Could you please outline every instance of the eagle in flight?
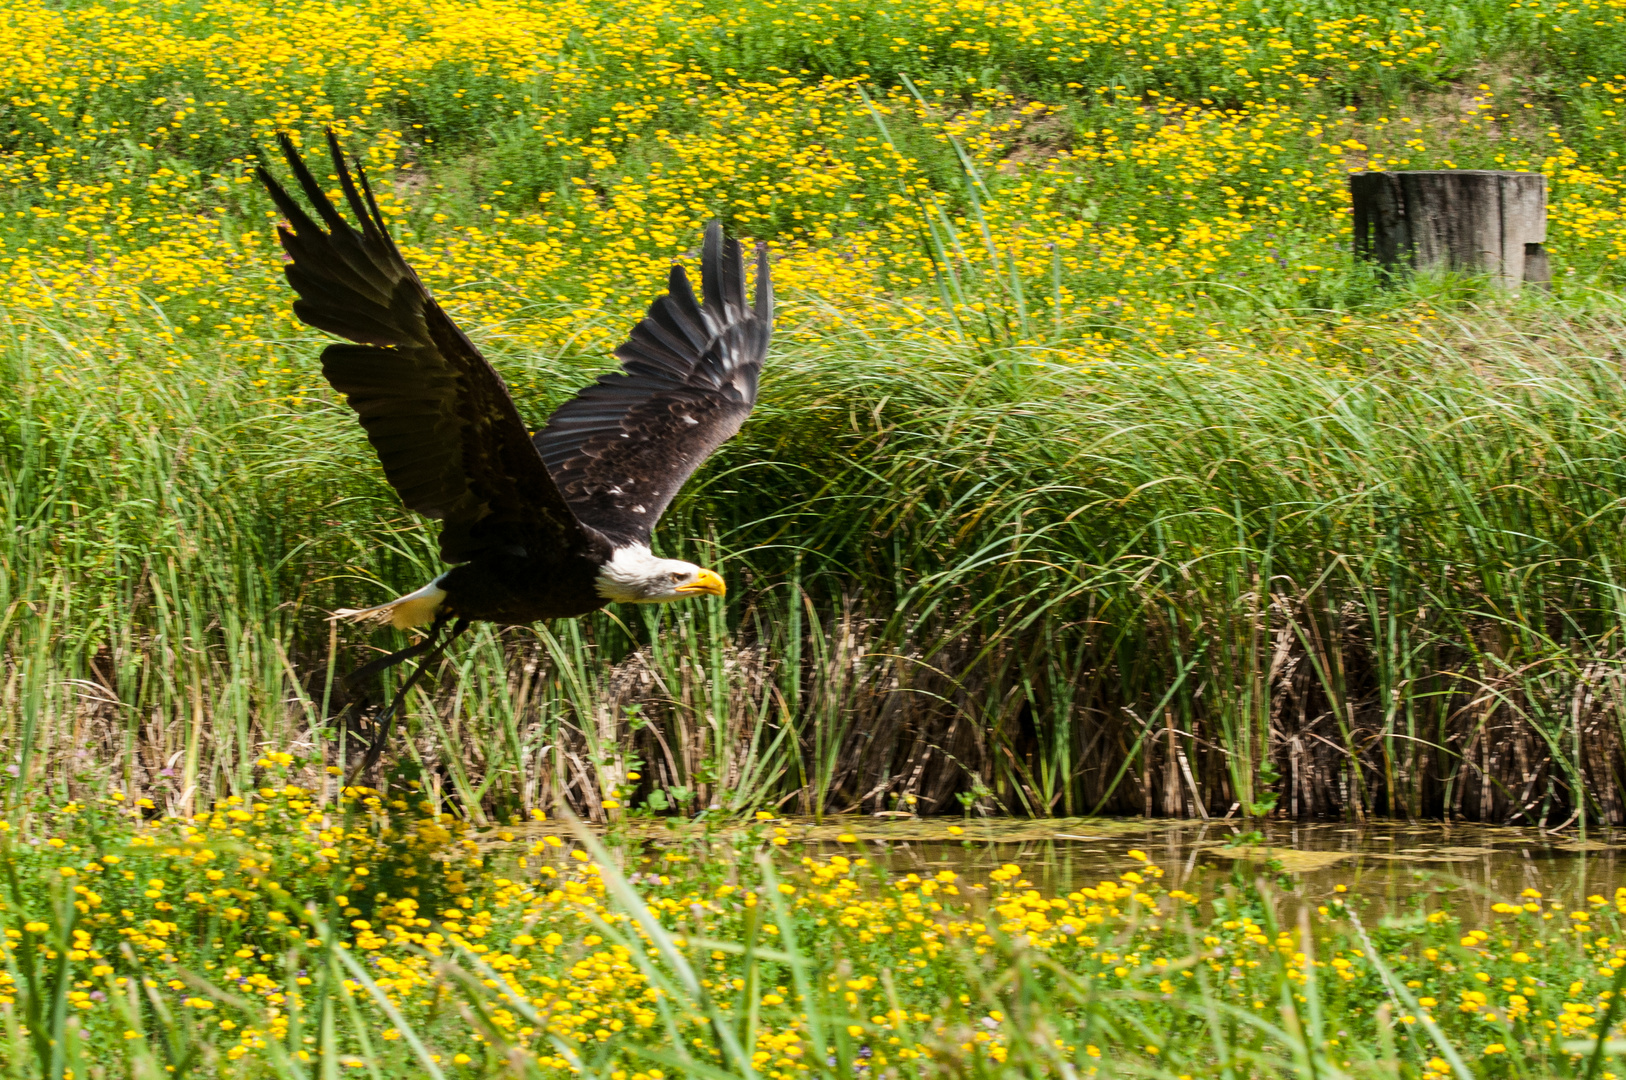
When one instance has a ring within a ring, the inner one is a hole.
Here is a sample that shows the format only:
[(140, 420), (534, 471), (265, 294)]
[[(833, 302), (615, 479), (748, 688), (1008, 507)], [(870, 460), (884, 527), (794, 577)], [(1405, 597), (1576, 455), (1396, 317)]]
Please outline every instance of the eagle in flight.
[(393, 242), (359, 163), (353, 177), (331, 130), (327, 145), (356, 228), (340, 214), (285, 134), (279, 140), (290, 169), (316, 214), (314, 219), (262, 165), (257, 174), (285, 220), (278, 229), (297, 318), (348, 341), (329, 345), (320, 356), (324, 375), (356, 412), (389, 481), (407, 507), (442, 522), (439, 553), (453, 567), (422, 588), (374, 608), (339, 610), (338, 616), (432, 629), (421, 643), (366, 666), (358, 676), (429, 650), (443, 626), (453, 627), (434, 655), (475, 620), (507, 625), (583, 615), (610, 603), (658, 603), (726, 592), (720, 575), (685, 561), (657, 557), (650, 549), (652, 528), (686, 480), (715, 449), (739, 430), (757, 400), (759, 376), (771, 335), (773, 298), (765, 248), (757, 248), (753, 302), (748, 304), (741, 249), (714, 220), (706, 228), (701, 259), (702, 296), (697, 298), (681, 265), (672, 266), (667, 289), (616, 351), (622, 370), (604, 375), (559, 407), (533, 439), (499, 374), (434, 299)]

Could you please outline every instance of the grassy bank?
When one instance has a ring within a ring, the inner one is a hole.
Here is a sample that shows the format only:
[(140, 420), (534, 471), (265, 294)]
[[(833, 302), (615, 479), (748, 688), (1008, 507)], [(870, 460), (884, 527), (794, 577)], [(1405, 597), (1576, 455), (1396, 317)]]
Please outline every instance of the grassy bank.
[(767, 814), (750, 829), (608, 845), (548, 823), (475, 835), (408, 789), (389, 799), (327, 777), (290, 785), (310, 764), (278, 755), (261, 763), (258, 790), (191, 819), (164, 818), (116, 797), (43, 812), (35, 838), (0, 837), (11, 888), (3, 911), (9, 975), (0, 976), (0, 1056), (13, 1076), (428, 1077), (848, 1077), (1043, 1076), (1598, 1077), (1615, 1067), (1616, 1042), (1594, 1057), (1597, 1033), (1616, 1030), (1625, 950), (1617, 948), (1626, 895), (1546, 899), (1533, 889), (1497, 902), (1484, 926), (1466, 924), (1423, 891), (1398, 909), (1380, 913), (1340, 885), (1313, 896), (1247, 862), (1187, 884), (1210, 895), (1163, 887), (1163, 869), (1133, 850), (1112, 877), (1048, 896), (1007, 863), (980, 882), (950, 870), (888, 878), (857, 845), (803, 852)]
[[(472, 637), (412, 702), (399, 773), (482, 822), (567, 803), (597, 819), (626, 808), (954, 811), (1460, 815), (1488, 820), (1626, 822), (1621, 681), (1621, 254), (1626, 69), (1619, 4), (1260, 7), (1249, 3), (982, 5), (853, 3), (642, 6), (21, 5), (2, 33), (11, 69), (0, 150), (0, 508), (0, 708), (13, 804), (114, 786), (182, 813), (248, 790), (265, 747), (348, 760), (369, 712), (339, 678), (367, 656), (357, 631), (329, 629), (327, 609), (384, 598), (435, 573), (430, 531), (398, 508), (348, 417), (315, 375), (318, 338), (293, 323), (247, 149), (277, 128), (338, 127), (379, 177), (387, 213), (429, 283), (510, 376), (523, 412), (537, 420), (592, 374), (711, 214), (772, 246), (785, 311), (756, 417), (674, 507), (658, 543), (726, 570), (736, 600)], [(1472, 281), (1426, 280), (1385, 292), (1348, 254), (1347, 171), (1458, 166), (1540, 169), (1551, 182), (1556, 293), (1509, 300)]]

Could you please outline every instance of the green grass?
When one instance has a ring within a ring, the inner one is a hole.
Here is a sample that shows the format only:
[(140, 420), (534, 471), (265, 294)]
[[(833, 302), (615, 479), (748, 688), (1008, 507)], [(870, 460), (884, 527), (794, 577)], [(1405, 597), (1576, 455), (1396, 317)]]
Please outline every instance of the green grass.
[(1618, 1030), (1625, 895), (1544, 898), (1532, 890), (1497, 902), (1481, 923), (1420, 887), (1401, 899), (1369, 900), (1336, 885), (1317, 892), (1236, 848), (1171, 890), (1143, 852), (1132, 851), (1101, 880), (1049, 895), (1009, 862), (988, 873), (885, 874), (858, 846), (804, 850), (776, 820), (646, 839), (547, 825), (473, 833), (409, 789), (388, 800), (317, 774), (296, 787), (311, 763), (287, 758), (257, 764), (255, 793), (193, 818), (173, 819), (113, 798), (40, 809), (32, 836), (0, 835), (6, 968), (0, 975), (0, 1067), (8, 1077), (370, 1077), (792, 1080), (797, 1077), (1377, 1077), (1434, 1078), (1599, 1077), (1616, 1066), (1622, 1044), (1595, 1035)]
[[(1434, 340), (1399, 347), (1371, 372), (1227, 372), (1192, 363), (1079, 375), (1029, 349), (977, 364), (944, 349), (884, 358), (856, 341), (779, 352), (752, 425), (693, 489), (666, 531), (666, 548), (719, 564), (746, 586), (744, 602), (607, 615), (544, 629), (480, 635), (445, 664), (434, 696), (411, 709), (406, 762), (478, 817), (599, 796), (581, 781), (645, 764), (640, 803), (654, 787), (686, 789), (702, 805), (841, 809), (911, 793), (939, 812), (980, 778), (986, 807), (1016, 812), (1193, 811), (1187, 783), (1168, 769), (1172, 737), (1212, 813), (1225, 813), (1270, 745), (1301, 812), (1480, 813), (1475, 739), (1527, 739), (1541, 783), (1493, 774), (1492, 817), (1548, 797), (1556, 814), (1577, 766), (1590, 778), (1618, 736), (1608, 644), (1621, 622), (1621, 371), (1609, 350), (1622, 328), (1618, 308), (1507, 312), (1485, 305), (1451, 317)], [(320, 613), (433, 572), (428, 533), (397, 510), (339, 406), (290, 411), (239, 398), (203, 357), (190, 357), (184, 380), (127, 365), (115, 394), (90, 397), (37, 371), (36, 347), (12, 346), (7, 384), (33, 388), (8, 415), (6, 631), (16, 666), (5, 711), (26, 789), (72, 793), (109, 778), (183, 805), (200, 791), (241, 791), (259, 745), (313, 746), (337, 759), (342, 672), (356, 663), (354, 634), (327, 635)], [(1267, 709), (1285, 710), (1291, 735), (1320, 742), (1295, 761), (1266, 729)], [(1571, 704), (1588, 687), (1577, 760)], [(513, 355), (503, 361), (544, 378), (546, 360)]]
[[(535, 6), (116, 4), (14, 4), (0, 44), (0, 403), (0, 1076), (38, 1079), (586, 1077), (595, 1080), (1079, 1077), (1587, 1077), (1618, 1070), (1620, 929), (1626, 899), (1509, 897), (1482, 927), (1426, 898), (1381, 911), (1350, 894), (1321, 895), (1245, 858), (1175, 896), (1139, 861), (1092, 888), (1048, 897), (1008, 866), (993, 879), (887, 880), (858, 854), (791, 845), (776, 813), (1441, 817), (1587, 828), (1626, 824), (1626, 160), (1626, 14), (1617, 1), (1428, 4), (960, 5), (934, 0), (680, 2)], [(329, 610), (383, 600), (438, 573), (433, 525), (401, 510), (351, 416), (316, 375), (322, 337), (292, 324), (247, 151), (281, 123), (311, 139), (329, 113), (364, 152), (430, 282), (498, 364), (533, 423), (608, 364), (604, 353), (712, 213), (775, 252), (785, 312), (752, 421), (689, 485), (658, 532), (659, 550), (722, 569), (730, 598), (466, 636), (410, 699), (378, 791), (339, 788), (395, 678), (357, 690), (342, 677), (401, 638), (327, 623)], [(1536, 167), (1550, 176), (1555, 291), (1509, 298), (1468, 277), (1382, 282), (1350, 258), (1343, 175), (1374, 160), (1393, 167)], [(551, 847), (527, 820), (568, 811), (602, 825)], [(233, 37), (258, 18), (301, 60), (256, 67), (267, 47)], [(389, 66), (445, 33), (461, 48), (423, 68)], [(154, 26), (206, 51), (152, 46)]]

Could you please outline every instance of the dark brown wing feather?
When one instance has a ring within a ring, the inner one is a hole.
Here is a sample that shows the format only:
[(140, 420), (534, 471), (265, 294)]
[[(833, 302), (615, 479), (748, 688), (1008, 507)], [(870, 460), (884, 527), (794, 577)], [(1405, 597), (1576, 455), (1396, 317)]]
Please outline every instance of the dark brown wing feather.
[(441, 554), (447, 561), (462, 563), (492, 548), (527, 548), (534, 554), (577, 549), (588, 539), (533, 445), (501, 378), (432, 298), (389, 236), (361, 169), (353, 180), (331, 131), (328, 144), (350, 211), (361, 224), (359, 231), (344, 220), (285, 136), (280, 141), (289, 165), (322, 224), (315, 222), (263, 167), (257, 173), (287, 222), (278, 232), (291, 261), (285, 272), (298, 297), (293, 310), (304, 322), (357, 343), (330, 345), (322, 354), (323, 373), (357, 413), (389, 480), (407, 507), (442, 521)]
[(658, 298), (618, 352), (623, 370), (603, 376), (558, 409), (534, 441), (576, 516), (618, 545), (649, 542), (653, 526), (690, 475), (719, 445), (738, 432), (756, 401), (759, 375), (770, 340), (773, 302), (766, 252), (758, 248), (755, 306), (747, 307), (743, 266), (738, 242), (725, 238), (718, 222), (707, 227), (702, 256), (703, 305), (698, 304), (682, 267), (672, 267), (668, 295)]

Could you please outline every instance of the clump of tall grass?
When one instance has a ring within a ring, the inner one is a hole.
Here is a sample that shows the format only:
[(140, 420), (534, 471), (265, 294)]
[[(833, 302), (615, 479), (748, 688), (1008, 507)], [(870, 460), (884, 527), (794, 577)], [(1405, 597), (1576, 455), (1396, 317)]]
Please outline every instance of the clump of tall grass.
[[(892, 807), (1047, 814), (1110, 811), (1223, 815), (1230, 811), (1458, 816), (1542, 822), (1622, 820), (1619, 632), (1623, 437), (1620, 305), (1602, 296), (1582, 306), (1470, 301), (1426, 324), (1373, 320), (1368, 354), (1315, 364), (1294, 360), (1285, 343), (1314, 332), (1314, 318), (1285, 318), (1197, 359), (1074, 365), (1064, 348), (1022, 342), (969, 353), (925, 338), (900, 343), (853, 331), (778, 352), (754, 420), (676, 507), (660, 543), (723, 564), (744, 600), (476, 635), (409, 704), (403, 773), (476, 814), (498, 818), (565, 801), (595, 816), (610, 793), (655, 811), (772, 806), (819, 813)], [(325, 610), (382, 595), (432, 571), (430, 533), (398, 510), (341, 407), (315, 389), (300, 408), (261, 398), (200, 350), (173, 372), (153, 373), (133, 332), (97, 387), (53, 371), (51, 344), (10, 342), (4, 384), (4, 747), (19, 777), (11, 791), (71, 794), (110, 782), (178, 809), (244, 789), (263, 744), (298, 746), (337, 764), (363, 737), (341, 676), (365, 658), (363, 641), (322, 621)], [(500, 361), (529, 385), (583, 382), (579, 362), (517, 353)]]

